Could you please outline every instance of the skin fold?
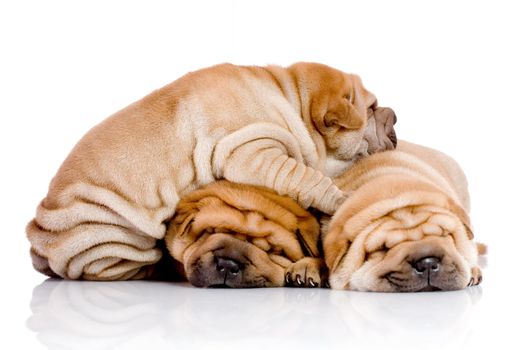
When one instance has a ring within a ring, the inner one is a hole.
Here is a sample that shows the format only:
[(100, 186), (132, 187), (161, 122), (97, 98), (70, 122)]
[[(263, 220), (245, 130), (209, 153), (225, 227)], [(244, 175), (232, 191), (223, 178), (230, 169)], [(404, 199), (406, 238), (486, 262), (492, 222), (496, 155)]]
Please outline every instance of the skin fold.
[(323, 245), (327, 264), (330, 271), (330, 283), (333, 288), (365, 291), (388, 292), (408, 292), (461, 289), (481, 282), (481, 271), (477, 264), (478, 254), (468, 215), (469, 203), (466, 178), (455, 161), (443, 153), (421, 146), (400, 141), (396, 150), (379, 153), (361, 160), (336, 180), (338, 187), (353, 193), (329, 221), (325, 218), (323, 233)]
[(298, 63), (288, 67), (271, 66), (263, 67), (224, 64), (192, 72), (114, 114), (92, 129), (77, 143), (52, 180), (47, 194), (37, 207), (35, 218), (27, 225), (26, 232), (31, 245), (31, 255), (35, 269), (47, 275), (69, 279), (118, 280), (147, 278), (163, 255), (156, 242), (165, 238), (167, 222), (175, 215), (179, 200), (196, 189), (221, 179), (233, 182), (266, 187), (295, 200), (304, 208), (312, 207), (326, 213), (333, 213), (347, 195), (333, 183), (332, 178), (349, 167), (356, 158), (364, 157), (376, 151), (374, 142), (385, 148), (393, 148), (395, 144), (394, 122), (396, 117), (391, 109), (378, 107), (376, 97), (365, 89), (359, 77), (317, 63)]
[(327, 284), (327, 272), (317, 247), (320, 232), (317, 220), (308, 212), (289, 197), (281, 196), (266, 188), (233, 183), (226, 181), (219, 181), (195, 191), (181, 200), (177, 208), (177, 214), (170, 223), (165, 240), (168, 249), (172, 257), (183, 265), (185, 277), (196, 287), (275, 287), (287, 284), (299, 287), (318, 287)]

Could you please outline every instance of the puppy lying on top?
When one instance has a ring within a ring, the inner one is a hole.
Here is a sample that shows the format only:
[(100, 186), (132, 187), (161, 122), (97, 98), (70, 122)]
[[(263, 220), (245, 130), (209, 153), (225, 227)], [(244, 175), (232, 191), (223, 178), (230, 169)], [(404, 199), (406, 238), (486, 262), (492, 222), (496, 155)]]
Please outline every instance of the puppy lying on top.
[(177, 206), (177, 213), (169, 225), (165, 240), (169, 252), (176, 260), (183, 264), (185, 277), (196, 287), (273, 287), (287, 284), (302, 287), (315, 287), (325, 285), (327, 280), (327, 273), (317, 247), (320, 232), (317, 220), (306, 210), (302, 208), (293, 200), (262, 187), (238, 184), (226, 181), (219, 181), (195, 191), (182, 199)]
[(78, 143), (64, 162), (51, 182), (48, 193), (38, 206), (35, 218), (27, 225), (27, 236), (31, 244), (31, 255), (35, 269), (48, 275), (71, 279), (118, 280), (147, 278), (151, 272), (150, 266), (158, 262), (162, 255), (156, 244), (165, 237), (166, 223), (174, 216), (178, 200), (197, 188), (221, 179), (242, 183), (267, 187), (297, 200), (303, 208), (314, 207), (326, 213), (333, 213), (346, 196), (333, 184), (332, 177), (345, 170), (354, 158), (371, 154), (376, 150), (364, 141), (370, 116), (378, 126), (373, 134), (386, 147), (394, 148), (395, 138), (393, 127), (395, 116), (391, 109), (378, 107), (376, 97), (366, 90), (358, 77), (321, 64), (299, 63), (286, 68), (275, 66), (253, 67), (224, 64), (190, 73), (116, 113), (89, 131)]
[(407, 292), (460, 289), (481, 283), (481, 271), (477, 264), (478, 252), (473, 236), (468, 215), (469, 201), (466, 178), (456, 162), (441, 152), (406, 142), (399, 142), (397, 150), (379, 153), (361, 160), (336, 180), (336, 184), (342, 189), (352, 193), (323, 229), (323, 245), (326, 263), (329, 269), (331, 288), (384, 292)]

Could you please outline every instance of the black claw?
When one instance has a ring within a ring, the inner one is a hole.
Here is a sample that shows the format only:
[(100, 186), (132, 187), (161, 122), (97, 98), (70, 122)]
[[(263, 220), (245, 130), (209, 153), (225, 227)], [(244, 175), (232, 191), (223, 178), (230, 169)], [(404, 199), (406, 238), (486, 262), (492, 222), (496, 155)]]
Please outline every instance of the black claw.
[(324, 288), (330, 288), (330, 284), (329, 284), (328, 280), (324, 282), (323, 285)]
[(298, 273), (296, 276), (295, 283), (299, 286), (301, 286), (305, 283), (302, 280), (300, 275)]
[(308, 283), (309, 287), (317, 287), (318, 285), (318, 283), (313, 281), (313, 278), (309, 277), (311, 278), (308, 278)]
[(285, 277), (285, 282), (288, 286), (291, 282), (291, 274), (292, 273), (288, 272)]
[(474, 283), (474, 278), (470, 278), (472, 279), (469, 281), (468, 287), (472, 286)]

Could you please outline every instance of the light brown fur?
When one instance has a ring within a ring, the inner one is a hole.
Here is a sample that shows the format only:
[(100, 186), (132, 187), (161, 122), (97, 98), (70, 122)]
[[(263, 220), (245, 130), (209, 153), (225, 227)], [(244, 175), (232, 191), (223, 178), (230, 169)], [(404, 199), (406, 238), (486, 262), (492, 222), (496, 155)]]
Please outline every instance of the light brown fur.
[(377, 108), (375, 96), (363, 87), (359, 78), (320, 64), (300, 63), (287, 68), (277, 67), (246, 67), (224, 64), (190, 73), (108, 118), (88, 132), (78, 143), (64, 162), (51, 182), (48, 193), (37, 208), (36, 218), (27, 225), (27, 235), (31, 243), (34, 268), (44, 273), (70, 279), (126, 279), (143, 278), (151, 273), (149, 266), (160, 260), (161, 252), (156, 247), (156, 241), (164, 238), (166, 230), (165, 222), (173, 216), (180, 197), (199, 187), (219, 179), (268, 187), (296, 199), (304, 208), (311, 206), (331, 214), (344, 198), (344, 193), (335, 186), (330, 177), (346, 168), (355, 157), (371, 153), (374, 148), (366, 140), (367, 120), (371, 115), (381, 115), (388, 131), (392, 124), (392, 110)]
[[(439, 289), (446, 290), (460, 289), (481, 282), (481, 271), (477, 265), (477, 252), (468, 215), (469, 203), (466, 178), (456, 162), (441, 152), (406, 142), (400, 142), (396, 150), (376, 154), (360, 161), (335, 181), (341, 189), (352, 192), (352, 196), (338, 209), (323, 233), (323, 244), (326, 262), (330, 272), (330, 283), (333, 288), (367, 291), (414, 291)], [(427, 258), (438, 260), (435, 272), (416, 270), (417, 263)]]
[[(285, 273), (290, 272), (295, 280), (299, 272), (302, 285), (320, 286), (328, 276), (321, 276), (322, 263), (317, 246), (319, 235), (319, 225), (314, 217), (290, 198), (278, 195), (274, 191), (261, 187), (233, 183), (226, 181), (219, 181), (192, 192), (181, 200), (177, 207), (177, 213), (169, 225), (165, 240), (169, 252), (175, 259), (183, 264), (186, 276), (192, 284), (202, 288), (217, 285), (232, 287), (263, 287), (283, 286), (285, 282)], [(218, 271), (218, 259), (227, 259), (234, 262), (240, 268), (237, 274), (233, 275)], [(309, 271), (305, 271), (305, 267), (310, 267)]]

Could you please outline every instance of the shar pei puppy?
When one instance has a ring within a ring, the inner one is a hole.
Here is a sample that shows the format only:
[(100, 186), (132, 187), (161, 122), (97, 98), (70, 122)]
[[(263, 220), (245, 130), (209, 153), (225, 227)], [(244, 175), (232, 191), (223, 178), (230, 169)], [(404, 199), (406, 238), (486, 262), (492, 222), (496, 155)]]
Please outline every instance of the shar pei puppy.
[(330, 284), (332, 288), (365, 291), (390, 292), (409, 292), (460, 289), (481, 283), (481, 271), (478, 265), (478, 246), (474, 243), (469, 216), (469, 198), (466, 179), (462, 171), (455, 161), (441, 152), (406, 142), (400, 142), (396, 150), (376, 154), (361, 160), (335, 181), (344, 191), (352, 191), (352, 195), (338, 210), (323, 230), (323, 244), (326, 262), (330, 272)]
[[(148, 277), (162, 254), (155, 243), (165, 237), (167, 221), (173, 217), (179, 199), (193, 190), (219, 179), (226, 179), (233, 182), (264, 186), (297, 200), (303, 208), (314, 207), (325, 213), (333, 213), (345, 198), (345, 194), (333, 183), (331, 177), (340, 173), (357, 158), (375, 152), (364, 137), (374, 138), (381, 147), (394, 148), (395, 134), (392, 127), (396, 117), (391, 109), (378, 107), (376, 97), (364, 88), (359, 77), (320, 64), (298, 63), (286, 68), (276, 66), (252, 67), (224, 64), (190, 73), (123, 109), (90, 130), (76, 145), (51, 181), (47, 195), (38, 206), (35, 218), (29, 223), (26, 230), (35, 269), (48, 275), (71, 279), (110, 280), (138, 279)], [(380, 132), (366, 135), (369, 118)]]
[(271, 287), (288, 285), (300, 287), (316, 287), (326, 285), (328, 275), (323, 260), (319, 258), (318, 242), (320, 237), (319, 224), (315, 217), (289, 197), (281, 196), (271, 190), (261, 187), (234, 183), (222, 180), (203, 187), (182, 198), (176, 209), (176, 214), (169, 224), (165, 240), (166, 246), (172, 257), (183, 265), (184, 275), (195, 287)]

